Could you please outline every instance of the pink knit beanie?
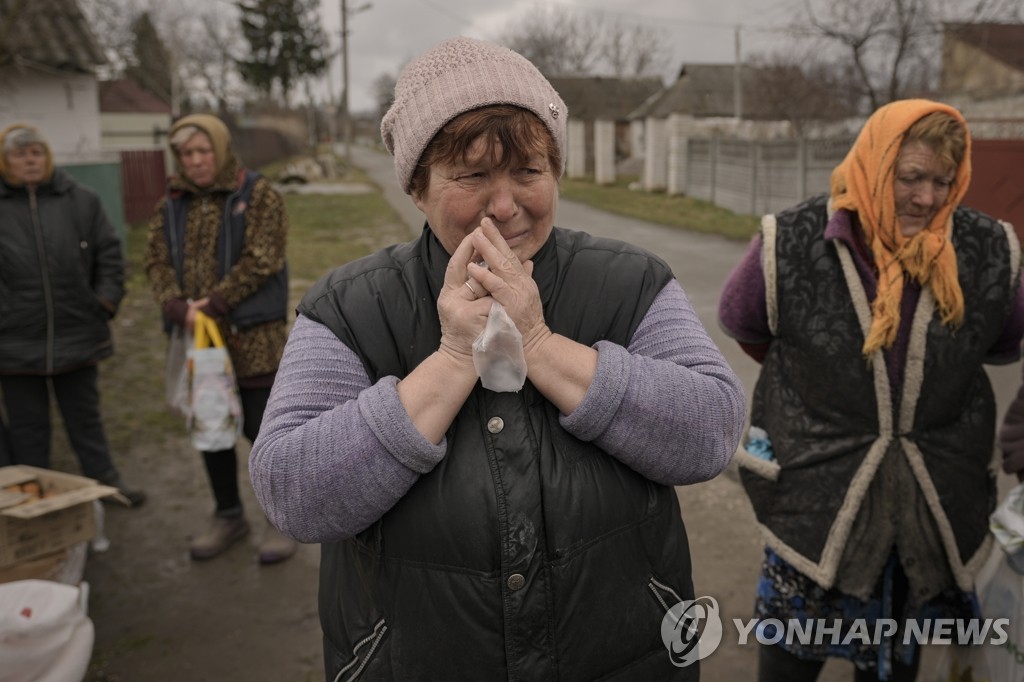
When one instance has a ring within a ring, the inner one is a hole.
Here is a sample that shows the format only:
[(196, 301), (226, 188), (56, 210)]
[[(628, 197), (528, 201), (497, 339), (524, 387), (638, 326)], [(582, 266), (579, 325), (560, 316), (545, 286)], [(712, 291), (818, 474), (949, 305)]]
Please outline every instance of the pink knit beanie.
[(532, 63), (514, 51), (497, 45), (460, 36), (444, 41), (415, 59), (404, 68), (396, 84), (394, 102), (381, 121), (381, 133), (385, 146), (394, 156), (396, 173), (401, 187), (408, 194), (413, 173), (424, 150), (438, 131), (452, 119), (465, 112), (489, 105), (508, 104), (519, 106), (533, 112), (548, 128), (564, 160), (565, 151), (567, 107), (553, 87)]

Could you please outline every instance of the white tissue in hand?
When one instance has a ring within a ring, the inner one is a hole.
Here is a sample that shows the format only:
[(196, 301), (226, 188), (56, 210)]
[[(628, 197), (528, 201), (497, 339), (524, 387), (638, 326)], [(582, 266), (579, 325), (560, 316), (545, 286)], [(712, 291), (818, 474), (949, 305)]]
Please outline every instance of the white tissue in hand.
[(521, 390), (525, 382), (527, 368), (523, 348), (521, 334), (501, 304), (493, 301), (485, 328), (473, 344), (473, 355), (474, 365), (484, 388), (498, 392), (513, 392)]

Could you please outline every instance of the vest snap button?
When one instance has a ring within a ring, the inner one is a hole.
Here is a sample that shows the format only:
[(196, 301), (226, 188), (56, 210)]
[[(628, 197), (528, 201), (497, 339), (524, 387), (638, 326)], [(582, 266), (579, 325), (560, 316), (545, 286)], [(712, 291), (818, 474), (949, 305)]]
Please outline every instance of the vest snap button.
[(507, 581), (507, 588), (512, 591), (517, 591), (523, 588), (525, 584), (525, 579), (523, 575), (518, 573), (510, 575)]
[(487, 428), (490, 433), (495, 434), (499, 433), (503, 430), (504, 424), (503, 420), (499, 417), (493, 417), (488, 420), (487, 424)]

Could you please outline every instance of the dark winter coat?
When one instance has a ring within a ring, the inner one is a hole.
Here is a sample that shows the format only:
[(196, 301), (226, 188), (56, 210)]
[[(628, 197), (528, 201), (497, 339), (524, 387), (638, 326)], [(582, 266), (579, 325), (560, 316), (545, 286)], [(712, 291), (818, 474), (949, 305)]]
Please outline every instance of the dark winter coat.
[(124, 269), (120, 239), (104, 212), (96, 194), (76, 182), (62, 170), (57, 168), (50, 181), (33, 190), (8, 185), (0, 179), (0, 374), (54, 375), (91, 364), (110, 356), (113, 351), (109, 323), (124, 296)]

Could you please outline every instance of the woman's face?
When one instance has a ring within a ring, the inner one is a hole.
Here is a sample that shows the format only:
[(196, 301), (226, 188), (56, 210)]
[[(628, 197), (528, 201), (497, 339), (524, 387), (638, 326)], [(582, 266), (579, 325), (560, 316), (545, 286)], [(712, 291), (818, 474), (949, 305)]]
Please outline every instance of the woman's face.
[(202, 188), (211, 186), (214, 182), (216, 175), (216, 160), (212, 142), (207, 134), (202, 132), (197, 132), (177, 149), (177, 156), (181, 167), (187, 179), (196, 186)]
[(32, 186), (38, 185), (46, 178), (47, 164), (47, 156), (45, 147), (37, 142), (21, 147), (11, 149), (4, 158), (9, 176), (13, 181), (21, 185)]
[(955, 175), (955, 169), (950, 169), (929, 145), (920, 141), (904, 144), (897, 158), (893, 183), (897, 222), (903, 235), (911, 238), (927, 226), (938, 211), (947, 201)]
[[(539, 153), (501, 169), (495, 166), (493, 159), (501, 154), (493, 154), (487, 139), (481, 136), (470, 147), (465, 162), (451, 163), (436, 163), (430, 167), (426, 188), (413, 197), (415, 204), (424, 213), (431, 228), (449, 254), (453, 253), (463, 238), (479, 226), (484, 217), (490, 217), (511, 249), (522, 262), (532, 258), (546, 241), (552, 230), (557, 203), (557, 179), (546, 156)], [(495, 141), (496, 151), (500, 152), (500, 145)]]

